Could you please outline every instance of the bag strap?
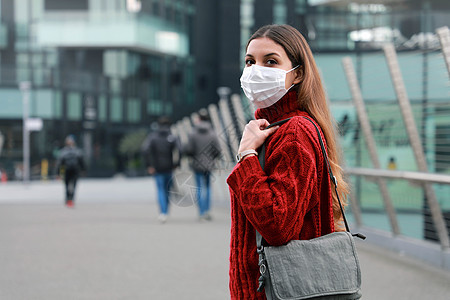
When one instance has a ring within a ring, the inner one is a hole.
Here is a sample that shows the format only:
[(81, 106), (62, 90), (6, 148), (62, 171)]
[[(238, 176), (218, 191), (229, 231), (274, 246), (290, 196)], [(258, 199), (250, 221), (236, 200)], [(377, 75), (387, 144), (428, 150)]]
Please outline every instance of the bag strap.
[[(337, 188), (337, 181), (335, 176), (334, 176), (329, 162), (327, 153), (318, 127), (311, 119), (307, 117), (302, 118), (306, 119), (311, 122), (314, 126), (318, 135), (319, 141), (324, 159), (326, 163), (329, 176), (334, 185), (338, 201), (343, 218), (345, 226), (347, 232), (350, 232), (350, 230), (341, 201), (339, 195)], [(259, 161), (263, 170), (265, 166), (265, 142), (261, 148), (259, 152)], [(265, 241), (261, 234), (256, 230), (257, 249), (259, 249)], [(274, 123), (265, 128), (267, 129), (274, 126), (281, 125), (285, 123), (292, 118), (288, 118)], [(360, 233), (352, 234), (352, 235), (360, 238), (364, 240), (366, 237)]]
[(319, 142), (321, 147), (323, 156), (326, 163), (331, 182), (333, 182), (335, 188), (335, 192), (337, 197), (340, 208), (343, 218), (345, 226), (347, 232), (350, 232), (349, 226), (344, 212), (343, 206), (341, 202), (337, 188), (337, 182), (336, 178), (333, 174), (330, 163), (329, 162), (326, 150), (321, 136), (320, 131), (316, 124), (309, 118), (307, 117), (303, 117), (303, 118), (308, 120), (313, 124), (315, 128), (319, 138)]
[[(259, 153), (258, 158), (261, 166), (264, 171), (265, 163), (265, 156), (266, 146), (265, 141), (258, 152)], [(275, 122), (267, 126), (264, 130), (266, 130), (272, 127), (276, 126), (280, 126), (289, 121), (289, 120), (293, 118), (292, 117), (285, 119)]]

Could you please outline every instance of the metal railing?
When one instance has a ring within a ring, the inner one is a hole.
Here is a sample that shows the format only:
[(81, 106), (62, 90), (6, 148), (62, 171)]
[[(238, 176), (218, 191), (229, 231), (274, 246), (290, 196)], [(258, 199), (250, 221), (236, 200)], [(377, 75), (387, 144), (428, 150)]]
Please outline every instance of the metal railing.
[(450, 185), (450, 175), (445, 174), (441, 174), (420, 172), (409, 171), (389, 170), (382, 169), (360, 168), (346, 168), (345, 172), (350, 175), (363, 176), (378, 178), (393, 179), (397, 179), (406, 180), (413, 184), (435, 183), (440, 184), (446, 184)]

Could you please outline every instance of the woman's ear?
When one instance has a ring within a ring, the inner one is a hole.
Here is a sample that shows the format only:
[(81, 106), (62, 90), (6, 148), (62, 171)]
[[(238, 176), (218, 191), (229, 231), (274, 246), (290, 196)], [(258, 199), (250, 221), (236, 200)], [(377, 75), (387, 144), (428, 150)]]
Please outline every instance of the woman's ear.
[(293, 82), (295, 84), (297, 84), (303, 81), (304, 73), (303, 66), (300, 66), (300, 67), (295, 70), (294, 69), (296, 77), (295, 78)]

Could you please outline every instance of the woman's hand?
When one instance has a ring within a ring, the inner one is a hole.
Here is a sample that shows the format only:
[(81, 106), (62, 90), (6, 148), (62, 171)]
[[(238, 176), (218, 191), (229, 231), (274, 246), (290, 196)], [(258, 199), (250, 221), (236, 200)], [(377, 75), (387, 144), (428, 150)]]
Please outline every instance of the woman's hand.
[(267, 137), (276, 131), (280, 126), (275, 126), (266, 130), (263, 130), (271, 124), (267, 120), (263, 119), (259, 119), (257, 120), (252, 120), (245, 126), (243, 134), (240, 143), (238, 151), (239, 153), (248, 150), (255, 150), (259, 148), (263, 144)]

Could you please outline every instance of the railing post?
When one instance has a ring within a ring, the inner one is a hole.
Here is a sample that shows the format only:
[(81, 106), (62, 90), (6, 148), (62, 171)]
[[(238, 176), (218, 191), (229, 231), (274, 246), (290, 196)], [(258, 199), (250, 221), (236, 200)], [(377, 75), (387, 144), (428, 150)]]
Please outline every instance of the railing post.
[(238, 94), (234, 94), (231, 96), (231, 100), (236, 117), (236, 121), (239, 127), (239, 128), (241, 135), (247, 122), (244, 114), (244, 110), (242, 105), (241, 98)]
[(449, 28), (447, 26), (436, 29), (437, 36), (438, 35), (442, 50), (442, 53), (444, 57), (446, 64), (447, 70), (449, 74), (449, 78), (450, 76), (450, 32)]
[[(188, 118), (186, 117), (181, 120), (171, 127), (171, 130), (172, 134), (173, 134), (179, 138), (182, 148), (185, 146), (188, 141), (188, 136), (190, 132), (191, 128), (191, 125)], [(186, 157), (180, 156), (182, 157), (177, 157), (180, 161), (181, 166), (183, 169), (188, 167), (188, 161)]]
[(190, 117), (192, 124), (194, 124), (194, 125), (198, 122), (200, 117), (199, 116), (198, 112), (193, 112)]
[(232, 120), (231, 115), (229, 108), (227, 99), (221, 99), (219, 102), (220, 113), (221, 113), (225, 128), (226, 132), (227, 132), (231, 149), (231, 150), (233, 154), (237, 153), (239, 145), (239, 140), (238, 142), (237, 137), (234, 125)]
[(176, 135), (180, 140), (181, 144), (185, 144), (187, 141), (187, 134), (184, 129), (182, 123), (182, 121), (179, 121), (171, 127), (171, 130), (172, 134)]
[(224, 129), (221, 122), (217, 106), (214, 104), (210, 104), (208, 107), (208, 111), (211, 118), (211, 121), (215, 130), (219, 137), (219, 141), (223, 156), (227, 163), (233, 161), (230, 154), (225, 138), (226, 138)]
[(184, 132), (187, 140), (188, 134), (192, 132), (192, 127), (191, 122), (189, 117), (184, 117), (181, 122), (182, 128), (182, 129)]
[[(385, 55), (392, 80), (402, 114), (403, 119), (419, 170), (422, 172), (428, 172), (428, 168), (419, 135), (414, 118), (412, 110), (403, 80), (398, 62), (397, 55), (394, 46), (391, 44), (387, 44), (384, 48)], [(450, 248), (450, 243), (448, 233), (444, 219), (434, 191), (432, 185), (429, 183), (425, 183), (424, 186), (426, 198), (431, 212), (432, 218), (438, 234), (441, 245), (444, 248)]]
[[(355, 106), (360, 124), (364, 134), (365, 140), (370, 156), (372, 163), (375, 169), (381, 169), (375, 141), (363, 99), (352, 61), (350, 57), (345, 57), (342, 61), (347, 79)], [(400, 231), (394, 207), (389, 193), (387, 188), (386, 181), (382, 178), (377, 178), (377, 183), (381, 192), (384, 203), (390, 222), (392, 231), (394, 235), (399, 235)]]
[(355, 194), (353, 190), (351, 190), (349, 196), (351, 209), (354, 216), (357, 227), (362, 227), (363, 224), (361, 214), (361, 210), (357, 202), (358, 202), (356, 198)]

